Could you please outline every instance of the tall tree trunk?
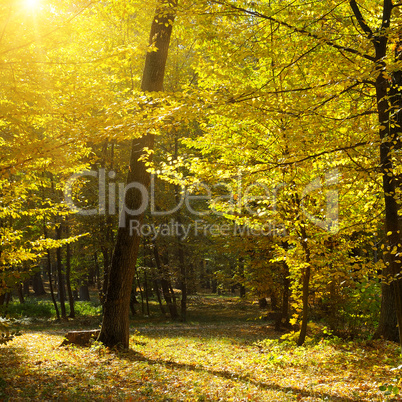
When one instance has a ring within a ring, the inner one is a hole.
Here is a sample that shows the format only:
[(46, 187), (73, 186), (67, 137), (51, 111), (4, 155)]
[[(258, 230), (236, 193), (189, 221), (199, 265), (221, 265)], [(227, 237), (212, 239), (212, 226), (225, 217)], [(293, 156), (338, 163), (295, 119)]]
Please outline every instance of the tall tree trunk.
[[(183, 245), (179, 236), (177, 240), (178, 242), (178, 253), (180, 272), (180, 278), (181, 300), (181, 321), (186, 323), (187, 319), (187, 270), (185, 265), (184, 256), (184, 252)], [(181, 226), (181, 220), (179, 215), (177, 219), (180, 228)]]
[[(396, 102), (388, 96), (392, 94), (394, 90), (390, 84), (386, 71), (385, 57), (387, 53), (388, 31), (390, 25), (393, 6), (391, 0), (384, 0), (381, 35), (372, 37), (373, 44), (375, 49), (376, 79), (375, 83), (378, 117), (380, 125), (379, 134), (381, 140), (380, 149), (380, 156), (385, 209), (385, 228), (387, 239), (387, 247), (385, 251), (386, 255), (384, 259), (387, 266), (388, 279), (391, 283), (394, 294), (395, 308), (399, 332), (399, 338), (402, 346), (402, 280), (401, 276), (402, 268), (402, 262), (398, 256), (402, 253), (401, 242), (401, 235), (399, 231), (398, 218), (398, 206), (396, 198), (396, 180), (393, 159), (394, 150), (397, 143), (400, 131), (400, 127), (394, 125), (395, 114), (397, 105), (391, 103)], [(382, 316), (382, 320), (386, 320), (391, 319), (391, 315)], [(386, 327), (391, 327), (392, 322), (388, 322)], [(395, 91), (400, 92), (399, 87)]]
[[(307, 328), (309, 313), (308, 303), (309, 295), (309, 290), (311, 271), (311, 261), (310, 250), (309, 246), (307, 242), (308, 237), (303, 223), (302, 221), (300, 230), (301, 238), (301, 245), (303, 249), (305, 257), (305, 261), (306, 265), (302, 271), (302, 303), (303, 307), (301, 328), (297, 344), (299, 346), (303, 345), (307, 332)], [(297, 205), (300, 205), (299, 201)]]
[(244, 259), (245, 258), (241, 257), (239, 259), (239, 274), (242, 279), (242, 281), (240, 284), (240, 296), (241, 298), (245, 298), (246, 294), (246, 288), (244, 282)]
[(6, 298), (5, 303), (7, 308), (9, 304), (12, 299), (12, 294), (11, 292), (7, 292), (6, 294)]
[(173, 303), (176, 307), (177, 303), (177, 301), (176, 297), (171, 281), (168, 282), (168, 283), (170, 294), (172, 295), (172, 299)]
[[(57, 320), (60, 320), (60, 315), (57, 303), (54, 292), (53, 283), (52, 272), (52, 268), (51, 253), (49, 249), (47, 251), (47, 271), (49, 283), (49, 287), (51, 295), (51, 298), (55, 309)], [(43, 227), (44, 233), (45, 238), (48, 238), (48, 234), (45, 220), (43, 223)]]
[[(65, 296), (64, 279), (62, 269), (62, 262), (61, 247), (56, 248), (56, 262), (58, 282), (58, 295), (61, 308), (61, 315), (62, 319), (67, 319), (65, 304)], [(61, 240), (61, 223), (60, 226), (56, 229), (57, 239), (57, 240)]]
[(154, 289), (156, 293), (157, 298), (160, 309), (163, 316), (166, 316), (166, 312), (164, 307), (162, 301), (160, 293), (160, 287), (158, 282), (157, 279), (154, 279), (153, 281), (154, 285)]
[(140, 277), (139, 276), (138, 271), (136, 271), (136, 277), (138, 289), (140, 293), (141, 303), (141, 307), (142, 315), (146, 314), (145, 313), (144, 302), (144, 297), (140, 281)]
[(54, 305), (56, 314), (57, 320), (60, 320), (60, 315), (57, 303), (54, 292), (52, 274), (52, 267), (50, 250), (48, 250), (47, 253), (47, 270), (49, 282), (49, 287), (53, 304)]
[(307, 331), (308, 317), (308, 308), (309, 288), (310, 274), (311, 270), (309, 265), (303, 270), (302, 277), (302, 306), (303, 304), (302, 322), (299, 337), (297, 343), (298, 346), (300, 346), (304, 343)]
[(169, 281), (166, 279), (166, 275), (162, 266), (157, 245), (154, 243), (153, 247), (156, 266), (159, 273), (162, 288), (162, 292), (168, 308), (171, 318), (175, 321), (178, 317), (177, 306), (173, 299), (175, 294), (172, 295), (170, 291)]
[(23, 292), (23, 285), (24, 284), (20, 283), (16, 285), (16, 289), (19, 300), (21, 304), (24, 304), (25, 302)]
[(104, 265), (104, 271), (103, 280), (102, 291), (100, 296), (100, 300), (102, 304), (103, 305), (106, 299), (106, 295), (108, 286), (109, 278), (110, 263), (109, 252), (109, 248), (107, 247), (102, 247), (101, 249), (103, 257)]
[(32, 279), (32, 285), (35, 296), (39, 296), (47, 294), (46, 293), (43, 283), (42, 277), (41, 275), (41, 271), (39, 271), (35, 273)]
[[(183, 243), (181, 239), (181, 234), (177, 233), (176, 237), (177, 241), (177, 248), (179, 264), (180, 274), (181, 303), (181, 321), (186, 323), (187, 319), (187, 271), (184, 258), (184, 247)], [(174, 186), (175, 192), (175, 197), (176, 205), (180, 204), (180, 186), (176, 185)], [(177, 134), (175, 138), (174, 151), (174, 155), (176, 161), (178, 157), (178, 139)], [(182, 222), (180, 210), (179, 209), (176, 216), (178, 227), (182, 227)]]
[(146, 305), (147, 314), (148, 318), (150, 316), (149, 303), (149, 287), (147, 273), (145, 268), (144, 273), (144, 289)]
[(30, 289), (29, 289), (30, 287), (31, 279), (26, 279), (23, 283), (23, 295), (28, 297), (30, 294)]
[[(109, 274), (109, 282), (104, 307), (102, 327), (98, 340), (107, 346), (121, 345), (125, 348), (129, 348), (129, 316), (130, 296), (140, 241), (140, 235), (135, 232), (131, 234), (129, 220), (123, 208)], [(176, 0), (166, 2), (160, 0), (153, 19), (150, 35), (150, 43), (155, 45), (157, 50), (147, 52), (141, 87), (142, 91), (151, 92), (158, 92), (163, 91), (163, 82), (168, 51), (175, 13)], [(138, 160), (144, 154), (144, 148), (153, 149), (154, 139), (153, 134), (147, 134), (141, 138), (133, 140), (127, 182), (129, 184), (136, 183), (148, 189), (150, 181), (150, 175), (144, 162)], [(144, 201), (138, 191), (130, 191), (125, 198), (126, 207), (133, 211), (140, 211)], [(140, 212), (130, 217), (142, 223), (144, 212)]]
[(94, 255), (95, 272), (96, 278), (96, 286), (99, 296), (101, 296), (102, 292), (101, 273), (100, 266), (98, 260), (97, 252), (95, 252)]
[(66, 278), (67, 292), (68, 294), (70, 311), (69, 316), (71, 318), (75, 318), (74, 298), (73, 295), (71, 285), (71, 247), (69, 243), (68, 243), (66, 247)]
[(80, 301), (90, 301), (90, 295), (89, 290), (88, 281), (89, 280), (85, 279), (84, 280), (80, 286), (79, 289), (79, 295)]
[(397, 325), (397, 319), (395, 311), (395, 299), (393, 289), (391, 285), (383, 281), (381, 285), (382, 294), (381, 297), (381, 307), (379, 324), (374, 334), (374, 339), (382, 338), (390, 341), (399, 342), (399, 333)]
[(289, 325), (289, 306), (290, 288), (289, 267), (286, 262), (283, 262), (283, 289), (282, 298), (281, 319), (281, 323), (286, 327), (290, 326)]
[(136, 296), (134, 290), (133, 288), (130, 297), (130, 309), (132, 316), (134, 316), (136, 315), (135, 304), (138, 303), (136, 299)]

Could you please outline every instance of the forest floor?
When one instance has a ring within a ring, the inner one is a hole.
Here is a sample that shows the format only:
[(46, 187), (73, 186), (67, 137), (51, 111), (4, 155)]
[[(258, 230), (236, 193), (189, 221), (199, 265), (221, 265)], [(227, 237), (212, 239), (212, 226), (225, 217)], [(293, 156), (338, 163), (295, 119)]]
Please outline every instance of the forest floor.
[(401, 400), (398, 395), (387, 396), (379, 387), (388, 384), (396, 387), (401, 369), (393, 369), (401, 364), (399, 345), (382, 341), (343, 341), (339, 339), (314, 339), (301, 348), (290, 342), (277, 342), (280, 336), (267, 321), (259, 319), (261, 313), (256, 304), (229, 297), (195, 297), (190, 305), (188, 323), (170, 322), (164, 319), (138, 317), (132, 321), (132, 332), (129, 351), (110, 350), (95, 342), (91, 347), (59, 346), (67, 330), (99, 327), (99, 317), (76, 319), (67, 323), (41, 322), (32, 323), (23, 328), (23, 334), (5, 345), (0, 345), (0, 401), (243, 401), (372, 401)]

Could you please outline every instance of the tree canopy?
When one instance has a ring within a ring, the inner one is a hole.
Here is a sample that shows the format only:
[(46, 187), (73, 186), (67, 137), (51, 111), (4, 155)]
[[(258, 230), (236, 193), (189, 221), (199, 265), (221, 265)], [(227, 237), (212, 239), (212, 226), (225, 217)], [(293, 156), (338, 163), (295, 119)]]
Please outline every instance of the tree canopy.
[[(300, 326), (298, 345), (304, 343), (308, 320), (319, 310), (332, 309), (331, 325), (340, 328), (355, 309), (362, 311), (375, 299), (378, 309), (366, 313), (378, 323), (380, 292), (382, 301), (379, 336), (396, 339), (384, 328), (402, 328), (400, 204), (401, 36), (401, 4), (388, 0), (334, 1), (153, 1), (35, 1), (6, 0), (0, 7), (0, 294), (8, 292), (47, 264), (51, 275), (52, 250), (58, 250), (59, 282), (67, 271), (81, 280), (85, 276), (78, 250), (88, 250), (99, 277), (104, 316), (100, 340), (110, 346), (120, 343), (128, 347), (129, 311), (134, 282), (151, 274), (175, 317), (173, 283), (181, 289), (181, 318), (186, 319), (186, 296), (204, 281), (248, 290), (257, 298), (281, 299), (281, 324)], [(372, 292), (358, 304), (355, 297), (365, 289)]]

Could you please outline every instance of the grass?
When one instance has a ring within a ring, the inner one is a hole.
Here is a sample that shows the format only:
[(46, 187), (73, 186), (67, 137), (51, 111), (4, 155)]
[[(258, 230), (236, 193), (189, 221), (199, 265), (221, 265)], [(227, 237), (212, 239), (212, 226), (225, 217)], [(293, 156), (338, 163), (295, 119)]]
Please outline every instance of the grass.
[[(31, 297), (26, 299), (24, 303), (20, 303), (17, 301), (10, 302), (8, 306), (3, 308), (6, 315), (11, 318), (21, 318), (25, 317), (38, 318), (54, 318), (56, 315), (54, 304), (51, 300), (40, 298)], [(99, 316), (101, 313), (101, 306), (98, 302), (86, 301), (76, 301), (74, 307), (76, 316)], [(71, 313), (67, 302), (66, 305), (67, 314)], [(60, 311), (60, 303), (58, 303), (59, 313)]]
[(0, 346), (0, 400), (19, 401), (57, 400), (62, 401), (228, 401), (384, 401), (387, 397), (379, 389), (380, 385), (392, 383), (399, 370), (391, 370), (400, 364), (399, 348), (396, 344), (380, 341), (345, 342), (339, 339), (311, 339), (306, 347), (297, 347), (291, 342), (277, 342), (279, 336), (268, 323), (258, 319), (260, 313), (256, 305), (233, 298), (201, 297), (189, 305), (189, 323), (173, 323), (168, 320), (136, 318), (132, 321), (131, 348), (128, 352), (107, 349), (96, 342), (90, 348), (58, 347), (62, 343), (64, 324), (43, 329), (27, 328), (24, 334), (6, 345)]

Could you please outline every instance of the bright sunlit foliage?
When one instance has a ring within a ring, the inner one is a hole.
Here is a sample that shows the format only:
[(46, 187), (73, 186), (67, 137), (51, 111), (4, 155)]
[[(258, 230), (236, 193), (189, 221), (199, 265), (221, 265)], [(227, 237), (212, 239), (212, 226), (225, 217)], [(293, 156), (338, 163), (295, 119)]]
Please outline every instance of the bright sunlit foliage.
[[(176, 4), (176, 0), (131, 1), (55, 0), (1, 0), (0, 13), (0, 295), (13, 291), (40, 269), (51, 279), (54, 260), (64, 264), (59, 252), (71, 255), (71, 272), (78, 285), (91, 263), (97, 273), (108, 273), (119, 226), (117, 200), (125, 198), (124, 182), (128, 172), (136, 172), (133, 162), (129, 169), (129, 144), (148, 133), (158, 135), (155, 145), (144, 148), (154, 155), (145, 165), (157, 173), (157, 208), (144, 217), (145, 224), (157, 229), (166, 224), (159, 212), (168, 210), (173, 223), (188, 226), (194, 235), (182, 239), (156, 236), (140, 244), (139, 263), (157, 278), (195, 287), (202, 283), (219, 291), (242, 289), (259, 300), (276, 299), (283, 312), (277, 326), (302, 323), (298, 344), (305, 342), (308, 319), (324, 319), (335, 334), (351, 337), (373, 332), (378, 320), (381, 292), (391, 292), (390, 282), (402, 276), (402, 241), (397, 219), (402, 205), (402, 77), (401, 8), (390, 0), (329, 1), (325, 2), (224, 0), (212, 2), (177, 1), (172, 42), (160, 45), (153, 29), (148, 33), (155, 5), (160, 3), (154, 26), (170, 28), (174, 18), (161, 22), (166, 4)], [(205, 196), (207, 186), (211, 193), (192, 208), (186, 204), (177, 212), (179, 193)], [(167, 64), (145, 70), (143, 62), (161, 50), (169, 53)], [(142, 83), (156, 71), (165, 74), (163, 89), (147, 89)], [(64, 185), (87, 169), (98, 175), (77, 180), (70, 199), (63, 192)], [(72, 212), (71, 201), (78, 209), (97, 212), (93, 220)], [(228, 234), (208, 228), (235, 228)], [(67, 238), (79, 239), (67, 251)], [(196, 212), (202, 216), (202, 230)], [(397, 310), (402, 324), (402, 308)]]

